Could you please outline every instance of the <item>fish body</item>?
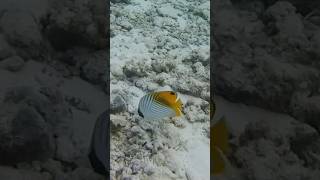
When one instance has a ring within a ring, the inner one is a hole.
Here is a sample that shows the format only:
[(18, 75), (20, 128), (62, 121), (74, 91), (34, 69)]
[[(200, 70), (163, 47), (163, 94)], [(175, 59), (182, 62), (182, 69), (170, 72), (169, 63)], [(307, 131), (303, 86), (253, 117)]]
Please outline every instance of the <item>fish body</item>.
[(210, 174), (214, 176), (221, 175), (223, 174), (230, 169), (230, 165), (228, 160), (225, 155), (228, 154), (229, 150), (228, 134), (228, 130), (226, 125), (226, 121), (224, 117), (223, 117), (216, 121), (213, 121), (214, 113), (215, 115), (216, 108), (215, 104), (212, 97), (212, 99), (210, 99), (210, 114), (211, 122), (213, 122), (213, 124), (211, 124), (210, 131), (210, 141), (211, 159)]
[(211, 142), (210, 145), (212, 161), (211, 171), (213, 175), (217, 175), (225, 173), (227, 160), (225, 156), (229, 151), (228, 135), (228, 131), (226, 125), (225, 119), (221, 118), (214, 126), (210, 128), (211, 134), (211, 139), (210, 137)]
[(109, 177), (109, 173), (110, 165), (109, 161), (110, 157), (109, 151), (108, 149), (110, 145), (110, 139), (109, 141), (110, 136), (109, 129), (110, 125), (109, 116), (107, 111), (103, 112), (96, 121), (91, 140), (90, 149), (90, 151), (88, 156), (91, 164), (95, 172), (106, 176)]
[(145, 119), (152, 119), (156, 120), (161, 119), (167, 117), (174, 117), (178, 116), (178, 117), (182, 115), (182, 104), (181, 100), (176, 92), (172, 91), (158, 91), (160, 92), (155, 92), (147, 94), (141, 98), (139, 103), (138, 114)]

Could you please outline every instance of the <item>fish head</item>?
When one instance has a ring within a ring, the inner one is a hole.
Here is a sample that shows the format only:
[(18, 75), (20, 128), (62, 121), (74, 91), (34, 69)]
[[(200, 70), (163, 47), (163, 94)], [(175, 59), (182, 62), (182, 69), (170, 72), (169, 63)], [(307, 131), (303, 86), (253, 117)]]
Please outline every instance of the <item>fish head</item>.
[(175, 110), (177, 116), (179, 116), (183, 113), (181, 113), (182, 107), (182, 102), (180, 98), (178, 93), (173, 91), (164, 91), (160, 92), (156, 92), (157, 94), (156, 98), (158, 102), (167, 106)]

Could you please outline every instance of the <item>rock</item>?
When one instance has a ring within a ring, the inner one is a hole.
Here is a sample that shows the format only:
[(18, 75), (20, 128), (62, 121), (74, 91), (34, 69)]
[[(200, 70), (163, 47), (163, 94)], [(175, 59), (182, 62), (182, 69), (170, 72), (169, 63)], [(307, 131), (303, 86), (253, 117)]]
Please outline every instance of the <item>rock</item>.
[(163, 6), (162, 7), (157, 9), (158, 12), (160, 16), (164, 16), (174, 18), (178, 18), (178, 14), (180, 13), (181, 15), (181, 12), (175, 8), (174, 9), (171, 5), (167, 4), (169, 5)]
[(105, 17), (106, 9), (102, 8), (107, 6), (104, 1), (102, 4), (101, 1), (93, 1), (89, 2), (83, 1), (77, 1), (77, 3), (71, 3), (71, 4), (66, 1), (53, 1), (50, 10), (50, 16), (45, 19), (46, 25), (44, 29), (45, 34), (54, 48), (59, 51), (65, 51), (71, 49), (75, 47), (100, 48), (105, 48), (107, 43), (106, 38), (106, 26), (108, 21)]
[(91, 11), (93, 15), (93, 21), (94, 25), (91, 26), (93, 26), (97, 29), (97, 33), (91, 33), (90, 37), (91, 37), (94, 42), (95, 45), (100, 49), (104, 49), (109, 48), (108, 46), (109, 42), (108, 35), (106, 37), (106, 34), (110, 34), (109, 23), (110, 20), (107, 18), (106, 14), (111, 14), (107, 11), (109, 11), (109, 9), (104, 7), (107, 7), (107, 2), (98, 0), (93, 0), (95, 1), (90, 1), (91, 9)]
[(9, 11), (5, 13), (1, 19), (0, 24), (2, 28), (4, 33), (8, 39), (10, 43), (21, 46), (38, 45), (40, 44), (41, 40), (42, 40), (40, 31), (38, 26), (31, 15), (27, 13), (23, 12), (13, 12)]
[(114, 130), (114, 128), (127, 127), (128, 125), (128, 121), (127, 121), (125, 116), (118, 116), (111, 114), (110, 117), (111, 123)]
[(131, 175), (132, 173), (132, 172), (131, 168), (127, 167), (124, 167), (122, 170), (123, 175)]
[(97, 174), (91, 169), (87, 168), (78, 168), (76, 169), (69, 175), (68, 179), (87, 180), (105, 180), (105, 176)]
[(1, 107), (1, 116), (2, 116), (0, 126), (1, 131), (0, 136), (1, 145), (0, 150), (2, 155), (0, 158), (0, 163), (5, 164), (12, 164), (23, 161), (42, 160), (52, 156), (54, 148), (52, 138), (52, 133), (49, 128), (42, 116), (35, 109), (24, 103), (17, 105), (9, 103)]
[(69, 102), (70, 105), (81, 111), (86, 111), (84, 112), (90, 113), (90, 108), (89, 104), (84, 101), (81, 99), (77, 97), (67, 97), (65, 98), (67, 102)]
[(167, 73), (173, 70), (176, 66), (175, 62), (173, 61), (168, 61), (164, 59), (160, 59), (158, 60), (154, 60), (151, 65), (152, 65), (153, 70), (156, 72), (160, 73), (164, 72)]
[(204, 112), (203, 112), (199, 106), (189, 106), (185, 108), (186, 116), (187, 119), (191, 122), (208, 122), (210, 119), (208, 115)]
[(317, 54), (318, 57), (320, 57), (320, 32), (315, 32), (315, 33), (312, 38), (313, 39), (311, 39), (314, 50), (312, 51), (316, 54)]
[(112, 3), (123, 3), (130, 4), (131, 0), (111, 0)]
[[(281, 36), (288, 37), (299, 37), (303, 38), (302, 40), (306, 41), (306, 37), (304, 37), (304, 26), (301, 17), (297, 14), (296, 13), (296, 9), (293, 5), (288, 2), (284, 1), (278, 1), (273, 5), (266, 10), (266, 15), (275, 20), (274, 25), (276, 29), (276, 31), (279, 31)], [(298, 42), (301, 41), (300, 39)], [(270, 28), (270, 23), (269, 26)]]
[(2, 35), (0, 35), (0, 61), (13, 55), (14, 51), (12, 47), (10, 47), (10, 46), (5, 39), (6, 38)]
[(55, 175), (58, 176), (58, 175), (61, 176), (64, 174), (63, 171), (63, 167), (60, 161), (58, 161), (51, 159), (49, 159), (43, 163), (42, 162), (42, 166), (43, 170)]
[(307, 1), (309, 2), (298, 0), (288, 0), (288, 2), (292, 3), (299, 13), (300, 13), (304, 16), (316, 9), (319, 9), (320, 5), (320, 3), (317, 1)]
[(56, 146), (57, 144), (56, 157), (57, 159), (66, 162), (74, 162), (76, 158), (80, 156), (80, 154), (79, 150), (75, 147), (74, 143), (70, 137), (66, 136), (60, 136), (56, 138)]
[(132, 77), (136, 76), (139, 77), (143, 77), (148, 75), (148, 70), (150, 70), (150, 64), (145, 62), (144, 63), (138, 62), (130, 62), (132, 63), (127, 63), (123, 68), (123, 70), (124, 74), (128, 77)]
[(39, 172), (40, 170), (41, 172), (41, 162), (39, 161), (33, 161), (32, 163), (32, 167), (34, 170)]
[(127, 106), (125, 100), (119, 95), (116, 96), (116, 97), (111, 100), (110, 111), (112, 113), (118, 113), (123, 112), (127, 110)]
[(145, 174), (146, 173), (149, 177), (150, 176), (156, 172), (156, 170), (154, 169), (155, 168), (150, 165), (146, 165), (143, 170)]
[(154, 153), (159, 151), (163, 149), (164, 147), (162, 140), (156, 140), (152, 142), (153, 144), (153, 149), (152, 150)]
[(41, 87), (38, 91), (34, 91), (34, 93), (31, 93), (31, 101), (33, 106), (40, 111), (45, 118), (47, 123), (50, 125), (53, 130), (55, 135), (67, 135), (71, 136), (72, 131), (70, 131), (72, 120), (72, 112), (70, 111), (70, 107), (67, 105), (63, 99), (63, 96), (59, 90), (55, 88), (51, 87)]
[(6, 11), (17, 12), (22, 11), (31, 14), (37, 22), (45, 15), (46, 15), (49, 4), (49, 0), (31, 0), (27, 2), (23, 1), (16, 1), (6, 0), (2, 0), (0, 3), (0, 11)]
[(107, 61), (105, 61), (106, 54), (104, 52), (100, 52), (96, 54), (93, 54), (91, 58), (86, 61), (84, 65), (81, 66), (80, 71), (80, 77), (94, 84), (99, 84), (104, 87), (105, 85), (105, 81), (103, 80), (107, 77), (104, 77), (107, 72), (106, 73), (107, 65)]
[[(94, 84), (101, 84), (105, 89), (105, 75), (107, 71), (105, 59), (108, 55), (106, 49), (100, 51), (96, 50), (107, 47), (107, 28), (108, 21), (106, 17), (107, 11), (107, 2), (98, 0), (89, 1), (85, 0), (66, 1), (52, 0), (31, 0), (27, 2), (18, 0), (1, 0), (0, 5), (0, 70), (2, 77), (0, 92), (0, 116), (0, 164), (11, 167), (0, 167), (0, 179), (60, 180), (71, 179), (104, 179), (91, 170), (87, 154), (91, 130), (92, 121), (86, 121), (86, 117), (91, 120), (97, 113), (91, 111), (91, 105), (84, 100), (78, 98), (79, 90), (75, 97), (71, 96), (74, 88), (67, 85), (75, 83), (78, 88), (85, 86), (84, 90), (89, 92), (96, 88)], [(90, 81), (91, 85), (78, 78), (81, 73), (81, 78)], [(104, 97), (103, 93), (94, 97)], [(72, 121), (77, 118), (76, 126)]]
[[(2, 144), (7, 147), (6, 143), (17, 143), (17, 145), (11, 147), (14, 149), (3, 148), (6, 152), (2, 154), (9, 153), (3, 161), (9, 163), (26, 160), (28, 161), (35, 160), (43, 160), (52, 157), (54, 149), (57, 147), (59, 158), (71, 160), (67, 158), (73, 158), (78, 155), (74, 151), (70, 152), (72, 149), (71, 137), (72, 131), (70, 131), (71, 124), (70, 112), (67, 106), (64, 104), (62, 96), (56, 89), (43, 87), (43, 88), (38, 89), (30, 87), (18, 86), (7, 90), (5, 95), (4, 102), (8, 108), (2, 108), (3, 113), (8, 113), (7, 119), (3, 119), (1, 120), (11, 122), (11, 131), (9, 131), (8, 127), (2, 127), (3, 134), (1, 139), (7, 142)], [(58, 137), (56, 145), (53, 140), (53, 136)], [(15, 137), (19, 139), (10, 141), (10, 137)], [(19, 151), (18, 155), (16, 154), (12, 157), (12, 153), (18, 153), (15, 151)], [(66, 149), (69, 151), (64, 151)]]
[(309, 124), (318, 130), (320, 130), (320, 124), (316, 118), (320, 113), (320, 102), (319, 104), (320, 97), (319, 95), (313, 96), (308, 95), (310, 94), (298, 94), (298, 93), (292, 96), (291, 102), (289, 107), (291, 108), (292, 112), (291, 112), (293, 116), (294, 116), (299, 120), (300, 120)]
[(301, 159), (305, 162), (305, 166), (313, 168), (320, 168), (320, 159), (316, 156), (313, 154), (319, 152), (320, 148), (320, 137), (316, 130), (313, 128), (309, 126), (305, 125), (303, 126), (301, 125), (296, 127), (295, 132), (296, 130), (296, 134), (293, 138), (292, 136), (290, 143), (292, 151)]
[(0, 26), (2, 27), (3, 33), (6, 37), (9, 43), (20, 48), (20, 53), (21, 52), (23, 56), (27, 56), (38, 57), (41, 49), (43, 48), (42, 45), (43, 41), (39, 26), (31, 14), (21, 11), (15, 12), (11, 11), (7, 11), (0, 20)]
[(130, 176), (124, 176), (120, 179), (123, 180), (132, 180), (132, 177)]
[(30, 163), (24, 162), (19, 162), (18, 164), (17, 162), (16, 168), (23, 170), (32, 170), (32, 165)]
[(224, 37), (222, 36), (229, 37), (234, 39), (238, 39), (240, 37), (240, 33), (239, 30), (243, 28), (243, 24), (240, 22), (242, 21), (235, 10), (232, 8), (223, 8), (220, 10), (216, 10), (216, 13), (214, 17), (215, 21), (215, 25), (216, 39), (219, 41), (224, 40), (222, 39), (220, 40), (220, 37)]
[(132, 132), (131, 136), (141, 136), (145, 133), (143, 129), (138, 126), (133, 126), (130, 130), (131, 134)]
[(20, 170), (9, 167), (0, 166), (0, 179), (13, 180), (50, 180), (52, 179), (51, 175), (47, 173), (43, 173), (31, 171), (25, 170)]
[(21, 70), (24, 65), (25, 64), (23, 59), (21, 57), (17, 56), (13, 56), (11, 57), (10, 57), (0, 62), (0, 67), (1, 67), (7, 70), (14, 72)]
[(271, 6), (266, 10), (266, 13), (271, 15), (272, 16), (277, 20), (280, 20), (290, 15), (295, 14), (296, 10), (296, 9), (290, 2), (286, 1), (279, 1), (277, 2)]
[(119, 26), (120, 26), (124, 29), (128, 31), (130, 31), (133, 27), (133, 25), (129, 22), (125, 20), (119, 22)]
[(247, 125), (244, 132), (239, 138), (240, 145), (246, 144), (253, 140), (257, 140), (267, 138), (270, 132), (270, 128), (266, 123), (256, 122), (252, 122)]
[[(116, 77), (123, 78), (124, 77), (123, 70), (121, 67), (117, 66), (115, 67), (111, 69), (110, 68), (111, 75), (115, 76)], [(111, 81), (113, 78), (110, 77)]]
[[(295, 5), (303, 2), (293, 0), (291, 1), (278, 1), (265, 3), (264, 7), (257, 12), (251, 7), (255, 5), (251, 2), (241, 3), (237, 2), (232, 5), (224, 5), (214, 13), (216, 28), (214, 29), (216, 46), (214, 52), (216, 57), (211, 66), (215, 73), (213, 79), (216, 93), (221, 95), (234, 102), (240, 102), (265, 108), (278, 112), (288, 113), (296, 118), (313, 126), (319, 129), (319, 125), (314, 118), (318, 113), (318, 106), (314, 99), (318, 99), (319, 83), (314, 79), (318, 79), (319, 73), (318, 69), (319, 65), (315, 59), (318, 59), (317, 27), (310, 28), (301, 15), (300, 6)], [(239, 33), (236, 29), (243, 29), (242, 40), (237, 39)], [(238, 22), (242, 22), (247, 27), (242, 27)], [(237, 19), (236, 23), (233, 19)]]
[(142, 163), (139, 161), (141, 160), (135, 159), (131, 161), (131, 165), (130, 166), (133, 174), (137, 174), (143, 167)]

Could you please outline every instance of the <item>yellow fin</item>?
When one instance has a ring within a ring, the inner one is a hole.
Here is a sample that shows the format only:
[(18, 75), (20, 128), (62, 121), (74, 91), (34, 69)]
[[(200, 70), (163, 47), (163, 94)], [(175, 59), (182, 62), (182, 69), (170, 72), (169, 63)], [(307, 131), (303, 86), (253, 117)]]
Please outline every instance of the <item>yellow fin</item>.
[(227, 153), (229, 149), (228, 136), (228, 132), (225, 119), (223, 116), (220, 120), (213, 125), (210, 130), (211, 138), (213, 145), (216, 146), (225, 154)]
[(221, 154), (216, 147), (213, 147), (211, 151), (212, 161), (213, 161), (210, 168), (211, 170), (211, 174), (214, 175), (222, 174), (224, 172), (225, 168), (225, 163), (223, 157), (222, 158)]
[(229, 151), (228, 134), (225, 118), (223, 117), (213, 125), (210, 129), (210, 135), (211, 135), (210, 139), (211, 159), (211, 173), (212, 175), (216, 175), (224, 173), (226, 169), (227, 159), (225, 156)]

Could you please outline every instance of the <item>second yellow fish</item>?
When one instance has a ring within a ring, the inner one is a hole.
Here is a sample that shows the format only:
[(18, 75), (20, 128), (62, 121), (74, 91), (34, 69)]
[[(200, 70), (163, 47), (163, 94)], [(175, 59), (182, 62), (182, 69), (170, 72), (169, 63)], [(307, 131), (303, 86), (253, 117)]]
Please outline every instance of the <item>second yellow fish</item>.
[(211, 122), (214, 122), (211, 124), (210, 133), (210, 139), (211, 159), (211, 165), (210, 167), (211, 175), (216, 176), (216, 175), (220, 175), (226, 172), (226, 169), (228, 165), (228, 161), (225, 156), (229, 151), (228, 132), (225, 119), (223, 118), (219, 119), (218, 121), (214, 121), (213, 119), (216, 109), (216, 107), (212, 97), (210, 100), (210, 116)]

